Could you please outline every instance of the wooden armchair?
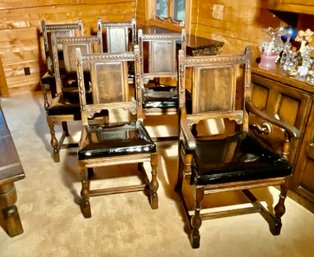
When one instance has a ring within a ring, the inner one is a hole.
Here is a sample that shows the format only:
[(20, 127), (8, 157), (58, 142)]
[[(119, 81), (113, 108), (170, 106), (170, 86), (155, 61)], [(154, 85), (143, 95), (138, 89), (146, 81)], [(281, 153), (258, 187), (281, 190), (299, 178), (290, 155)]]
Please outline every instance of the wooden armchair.
[[(251, 81), (250, 50), (248, 46), (244, 54), (234, 55), (187, 57), (182, 50), (179, 54), (180, 104), (179, 170), (176, 189), (181, 198), (190, 229), (189, 234), (191, 244), (193, 248), (198, 248), (200, 244), (200, 227), (204, 219), (256, 212), (260, 212), (269, 224), (272, 235), (279, 235), (281, 228), (281, 218), (285, 212), (284, 202), (287, 194), (292, 167), (289, 161), (289, 144), (292, 139), (298, 138), (300, 132), (295, 128), (256, 109), (250, 100), (251, 96)], [(214, 212), (206, 212), (202, 208), (206, 195), (221, 192), (233, 191), (240, 190), (252, 204), (252, 207)], [(249, 190), (256, 187), (280, 186), (280, 195), (278, 204), (274, 208), (274, 214), (263, 206)], [(194, 213), (190, 216), (186, 198), (183, 193), (183, 182), (194, 193)], [(279, 153), (272, 148), (272, 142), (266, 138), (277, 131), (281, 132), (281, 148)], [(187, 97), (185, 91), (186, 75), (190, 71), (192, 81), (191, 94)], [(256, 123), (258, 116), (261, 123)], [(216, 124), (216, 126), (208, 126), (208, 124)]]
[[(81, 176), (82, 189), (81, 194), (82, 198), (81, 207), (82, 212), (85, 218), (91, 217), (91, 211), (89, 198), (95, 196), (138, 191), (147, 189), (150, 197), (150, 204), (153, 209), (158, 208), (158, 204), (157, 191), (158, 187), (157, 174), (157, 166), (158, 158), (155, 145), (150, 138), (145, 128), (142, 123), (143, 116), (141, 98), (141, 89), (139, 86), (139, 76), (138, 72), (139, 62), (139, 50), (137, 45), (133, 52), (96, 54), (84, 55), (78, 50), (77, 57), (78, 76), (81, 108), (81, 114), (83, 126), (78, 152), (78, 166)], [(128, 165), (133, 163), (138, 164), (139, 171), (144, 175), (143, 184), (102, 189), (91, 189), (90, 184), (93, 177), (94, 169), (102, 167), (111, 167), (119, 165)], [(93, 104), (89, 104), (86, 98), (86, 88), (83, 70), (84, 65), (90, 66)], [(137, 78), (135, 87), (136, 101), (132, 95), (133, 90), (129, 90), (128, 77), (128, 62), (133, 62), (135, 69)], [(149, 182), (142, 163), (150, 160), (152, 170), (151, 181)], [(97, 120), (97, 115), (101, 117), (109, 110), (109, 119), (105, 121), (101, 121)], [(123, 110), (130, 114), (123, 118), (122, 114)], [(89, 119), (94, 118), (93, 122)], [(111, 115), (113, 113), (118, 115)]]
[[(85, 37), (57, 37), (53, 31), (52, 34), (52, 43), (55, 84), (55, 94), (50, 104), (46, 96), (45, 102), (48, 126), (49, 126), (51, 137), (51, 144), (53, 151), (54, 161), (59, 162), (59, 150), (63, 147), (69, 147), (74, 146), (71, 144), (63, 144), (65, 137), (69, 136), (67, 121), (81, 120), (79, 101), (79, 97), (76, 70), (76, 48), (79, 48), (84, 53), (98, 52), (100, 48), (100, 41), (97, 36)], [(61, 138), (58, 140), (56, 136), (54, 126), (57, 124), (62, 124), (63, 132)], [(59, 53), (58, 46), (61, 45), (62, 57), (64, 61), (64, 73), (60, 71)], [(85, 76), (88, 82), (89, 78), (88, 73), (87, 72)], [(87, 81), (85, 86), (89, 85)]]
[[(143, 92), (143, 107), (146, 115), (177, 114), (178, 108), (177, 72), (177, 48), (180, 44), (181, 49), (185, 49), (186, 34), (184, 28), (180, 34), (175, 32), (171, 33), (167, 32), (163, 33), (143, 33), (142, 29), (138, 29), (138, 42), (140, 47), (141, 57), (141, 85)], [(160, 83), (160, 79), (165, 79), (174, 80), (174, 85), (171, 85)]]

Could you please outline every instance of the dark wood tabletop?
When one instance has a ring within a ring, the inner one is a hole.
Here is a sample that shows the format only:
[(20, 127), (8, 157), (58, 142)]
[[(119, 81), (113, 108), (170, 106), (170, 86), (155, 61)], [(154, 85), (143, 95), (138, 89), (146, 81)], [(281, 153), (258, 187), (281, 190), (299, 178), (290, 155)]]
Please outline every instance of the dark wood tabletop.
[[(224, 42), (219, 41), (207, 38), (197, 36), (193, 35), (187, 34), (186, 39), (186, 44), (187, 48), (186, 50), (188, 55), (196, 56), (197, 55), (213, 55), (218, 54), (221, 48), (224, 44)], [(176, 31), (154, 26), (144, 26), (146, 27), (142, 27), (138, 28), (143, 30), (143, 34), (156, 34), (171, 33), (178, 32)]]
[(14, 181), (22, 179), (25, 177), (24, 171), (22, 166), (12, 138), (5, 119), (1, 106), (0, 107), (0, 184), (7, 182), (9, 180)]
[(25, 175), (20, 159), (16, 150), (14, 142), (12, 138), (5, 119), (2, 109), (0, 104), (0, 208), (2, 212), (4, 220), (4, 224), (1, 224), (6, 231), (9, 236), (12, 237), (23, 233), (23, 228), (17, 208), (15, 204), (17, 200), (17, 196), (15, 187), (14, 182), (18, 180), (23, 179)]

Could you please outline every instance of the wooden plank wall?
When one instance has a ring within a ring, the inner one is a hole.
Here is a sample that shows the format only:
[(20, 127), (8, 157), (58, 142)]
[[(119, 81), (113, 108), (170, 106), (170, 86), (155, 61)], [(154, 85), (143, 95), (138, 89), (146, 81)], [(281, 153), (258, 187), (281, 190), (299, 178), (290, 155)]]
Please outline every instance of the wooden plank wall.
[(211, 0), (207, 1), (192, 1), (191, 33), (197, 35), (214, 39), (225, 42), (223, 49), (224, 52), (229, 52), (242, 51), (247, 44), (253, 46), (254, 55), (259, 55), (257, 46), (266, 35), (261, 29), (271, 27), (278, 27), (280, 22), (278, 18), (271, 13), (267, 8), (265, 1), (253, 0), (248, 1), (236, 0), (222, 0), (217, 2), (216, 0)]
[[(76, 22), (80, 17), (84, 25), (84, 33), (88, 35), (96, 31), (96, 21), (99, 16), (104, 21), (129, 21), (136, 16), (136, 0), (71, 0), (67, 1), (63, 0), (30, 0), (26, 1), (18, 0), (2, 0), (0, 4), (0, 58), (6, 80), (1, 82), (0, 93), (2, 92), (4, 96), (6, 86), (10, 95), (23, 91), (35, 90), (39, 86), (40, 76), (46, 71), (42, 53), (43, 48), (40, 31), (41, 20), (46, 20), (47, 23), (63, 23)], [(30, 74), (26, 76), (25, 68), (30, 70)]]
[[(83, 20), (85, 34), (88, 35), (96, 31), (96, 21), (98, 17), (105, 21), (128, 21), (135, 17), (139, 26), (147, 24), (154, 24), (146, 20), (146, 2), (150, 0), (35, 0), (1, 0), (0, 5), (0, 55), (6, 80), (1, 79), (0, 93), (5, 91), (6, 87), (9, 93), (13, 93), (38, 87), (40, 75), (46, 70), (42, 54), (42, 42), (40, 38), (40, 22), (44, 19), (49, 23), (59, 23), (76, 22), (79, 17)], [(279, 26), (280, 20), (267, 7), (268, 1), (252, 0), (248, 1), (236, 0), (189, 0), (191, 16), (189, 23), (185, 25), (189, 33), (218, 40), (224, 42), (223, 53), (242, 51), (247, 44), (253, 46), (253, 59), (259, 56), (258, 45), (266, 35), (261, 29)], [(309, 24), (308, 19), (299, 19), (299, 24)], [(31, 74), (25, 75), (25, 68), (30, 68)], [(157, 23), (161, 26), (168, 27), (171, 25)]]
[[(247, 44), (253, 46), (253, 50), (254, 58), (259, 56), (259, 51), (257, 46), (262, 38), (263, 38), (267, 35), (262, 30), (262, 28), (275, 27), (279, 27), (279, 19), (270, 12), (266, 7), (267, 1), (253, 0), (246, 1), (240, 0), (209, 0), (205, 1), (201, 0), (190, 0), (190, 9), (191, 15), (190, 24), (184, 25), (188, 29), (188, 33), (225, 42), (223, 53), (242, 51)], [(143, 12), (137, 11), (138, 19), (145, 19)], [(145, 0), (138, 0), (138, 6), (145, 6)]]
[(137, 0), (136, 3), (136, 18), (138, 26), (142, 26), (146, 25), (146, 12), (145, 14), (146, 9), (146, 5), (145, 0)]
[(9, 96), (9, 94), (6, 80), (5, 75), (3, 70), (2, 61), (0, 57), (0, 96), (5, 97)]
[(18, 92), (22, 89), (23, 90), (35, 89), (38, 85), (40, 76), (39, 63), (39, 52), (37, 30), (35, 27), (28, 27), (24, 28), (0, 30), (0, 54), (3, 68), (9, 93), (13, 91)]

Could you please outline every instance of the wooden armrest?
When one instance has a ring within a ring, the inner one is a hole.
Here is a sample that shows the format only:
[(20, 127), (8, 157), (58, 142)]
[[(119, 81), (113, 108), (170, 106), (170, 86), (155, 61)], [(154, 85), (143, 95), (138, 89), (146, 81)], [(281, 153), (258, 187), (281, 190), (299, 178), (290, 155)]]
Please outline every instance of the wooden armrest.
[(196, 149), (196, 141), (191, 131), (187, 121), (186, 119), (181, 119), (180, 124), (181, 129), (183, 137), (184, 143), (187, 149), (191, 151)]
[(284, 129), (288, 134), (289, 138), (299, 138), (300, 136), (300, 132), (298, 129), (291, 125), (286, 122), (279, 120), (268, 114), (262, 111), (255, 106), (252, 102), (246, 101), (245, 106), (247, 111), (271, 123)]

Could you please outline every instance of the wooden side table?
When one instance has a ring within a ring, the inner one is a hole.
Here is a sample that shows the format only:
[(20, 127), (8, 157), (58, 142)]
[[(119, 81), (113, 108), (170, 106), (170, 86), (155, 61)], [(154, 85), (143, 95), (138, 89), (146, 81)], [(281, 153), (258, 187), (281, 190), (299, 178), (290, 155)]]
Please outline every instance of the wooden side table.
[(23, 179), (25, 176), (25, 174), (22, 166), (12, 138), (9, 130), (7, 126), (6, 121), (0, 105), (0, 205), (2, 212), (4, 220), (4, 228), (9, 236), (12, 237), (23, 233), (23, 229), (22, 225), (17, 208), (15, 204), (17, 200), (17, 196), (15, 187), (14, 182)]

